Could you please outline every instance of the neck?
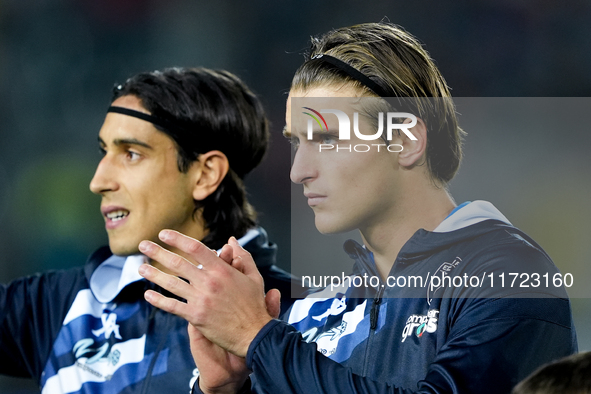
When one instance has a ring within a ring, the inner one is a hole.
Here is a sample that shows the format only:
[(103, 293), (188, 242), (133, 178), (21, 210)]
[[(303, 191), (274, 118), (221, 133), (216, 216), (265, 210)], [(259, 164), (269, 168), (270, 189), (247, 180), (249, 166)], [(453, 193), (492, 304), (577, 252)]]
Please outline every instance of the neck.
[(367, 248), (373, 253), (377, 269), (383, 280), (387, 277), (401, 249), (417, 230), (422, 229), (432, 231), (446, 218), (456, 205), (449, 193), (443, 188), (438, 189), (430, 185), (414, 190), (409, 190), (404, 194), (408, 197), (395, 202), (381, 217), (379, 221), (360, 230), (363, 241)]

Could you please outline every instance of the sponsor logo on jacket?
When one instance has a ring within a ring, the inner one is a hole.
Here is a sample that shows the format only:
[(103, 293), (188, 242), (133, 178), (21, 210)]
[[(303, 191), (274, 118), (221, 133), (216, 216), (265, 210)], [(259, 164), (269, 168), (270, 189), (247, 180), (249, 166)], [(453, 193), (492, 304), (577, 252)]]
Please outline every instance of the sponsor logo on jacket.
[(421, 338), (425, 332), (430, 333), (436, 332), (438, 319), (439, 310), (433, 309), (428, 311), (427, 315), (422, 315), (414, 314), (409, 317), (403, 330), (402, 334), (402, 338), (401, 342), (403, 342), (410, 336), (414, 334), (416, 337)]

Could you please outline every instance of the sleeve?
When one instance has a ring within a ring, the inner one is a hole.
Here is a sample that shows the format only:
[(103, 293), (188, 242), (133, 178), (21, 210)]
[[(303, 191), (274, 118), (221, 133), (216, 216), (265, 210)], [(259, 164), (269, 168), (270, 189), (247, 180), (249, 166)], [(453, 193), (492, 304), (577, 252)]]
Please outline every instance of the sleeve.
[[(568, 300), (560, 299), (482, 299), (474, 301), (451, 331), (445, 344), (440, 348), (425, 377), (412, 388), (397, 387), (395, 383), (378, 382), (362, 376), (353, 374), (350, 369), (335, 362), (317, 352), (315, 343), (306, 343), (292, 326), (277, 320), (272, 321), (265, 326), (250, 345), (247, 356), (247, 365), (253, 372), (256, 381), (255, 392), (306, 393), (363, 393), (367, 394), (438, 393), (508, 393), (514, 385), (542, 364), (577, 351), (572, 325), (564, 325), (546, 318), (550, 309), (565, 322), (571, 321)], [(411, 365), (390, 366), (397, 369), (411, 368)], [(380, 362), (377, 354), (374, 362)]]
[(252, 370), (256, 380), (254, 387), (254, 392), (304, 393), (413, 393), (411, 391), (389, 386), (387, 384), (378, 382), (353, 374), (351, 370), (327, 358), (318, 352), (314, 343), (306, 343), (298, 332), (290, 324), (277, 320), (273, 320), (264, 327), (255, 338), (249, 348), (246, 359), (248, 368)]
[(64, 318), (75, 296), (77, 284), (84, 278), (81, 268), (67, 271), (51, 272), (17, 279), (6, 285), (0, 285), (0, 359), (10, 361), (0, 363), (0, 373), (18, 377), (32, 377), (39, 380), (46, 360), (51, 350)]
[[(249, 377), (245, 382), (243, 386), (236, 394), (248, 394), (252, 393), (251, 388), (251, 381)], [(191, 392), (191, 394), (205, 394), (200, 390), (199, 383), (199, 379), (197, 379), (193, 385)]]

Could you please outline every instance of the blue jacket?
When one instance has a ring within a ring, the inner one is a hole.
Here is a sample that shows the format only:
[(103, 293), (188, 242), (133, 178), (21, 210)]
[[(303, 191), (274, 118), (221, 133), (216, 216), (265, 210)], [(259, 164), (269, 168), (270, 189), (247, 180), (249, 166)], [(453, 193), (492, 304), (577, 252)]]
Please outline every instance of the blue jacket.
[[(38, 383), (43, 393), (188, 393), (198, 373), (190, 352), (186, 320), (153, 307), (144, 300), (143, 295), (146, 289), (156, 287), (139, 276), (137, 269), (144, 261), (144, 255), (125, 257), (113, 256), (106, 246), (94, 253), (84, 267), (61, 271), (49, 272), (16, 280), (7, 285), (0, 286), (0, 361), (0, 373), (14, 376), (33, 377)], [(288, 295), (295, 278), (274, 266), (276, 246), (268, 243), (264, 229), (256, 229), (249, 232), (238, 241), (254, 256), (268, 289), (276, 288)], [(282, 307), (290, 306), (287, 300)]]
[[(576, 352), (577, 347), (569, 300), (563, 287), (554, 287), (552, 277), (559, 272), (549, 257), (533, 240), (510, 224), (507, 219), (488, 202), (475, 201), (456, 211), (432, 232), (419, 229), (402, 248), (391, 270), (389, 284), (383, 281), (376, 287), (355, 287), (354, 282), (333, 290), (326, 289), (294, 304), (285, 322), (274, 320), (265, 326), (250, 345), (246, 363), (253, 372), (254, 392), (267, 393), (509, 393), (514, 385), (542, 364)], [(372, 254), (354, 241), (347, 241), (344, 251), (355, 260), (354, 275), (377, 276)], [(518, 280), (512, 283), (512, 273), (519, 273)], [(448, 276), (443, 285), (432, 277), (443, 279)], [(421, 285), (419, 277), (427, 281)]]

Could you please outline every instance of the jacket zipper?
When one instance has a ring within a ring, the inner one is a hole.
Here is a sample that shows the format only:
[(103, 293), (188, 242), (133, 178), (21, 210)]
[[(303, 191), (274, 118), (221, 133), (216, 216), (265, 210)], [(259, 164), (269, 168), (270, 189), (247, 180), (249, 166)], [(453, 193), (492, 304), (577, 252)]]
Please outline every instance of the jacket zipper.
[(384, 288), (385, 287), (380, 287), (373, 301), (373, 303), (370, 312), (370, 329), (374, 331), (377, 327), (380, 305), (382, 301), (382, 296)]
[(379, 312), (380, 306), (382, 302), (382, 298), (384, 287), (379, 288), (375, 297), (374, 297), (370, 311), (370, 331), (367, 340), (365, 355), (363, 363), (363, 374), (367, 376), (368, 369), (372, 363), (368, 362), (369, 360), (369, 355), (374, 334), (378, 324)]

